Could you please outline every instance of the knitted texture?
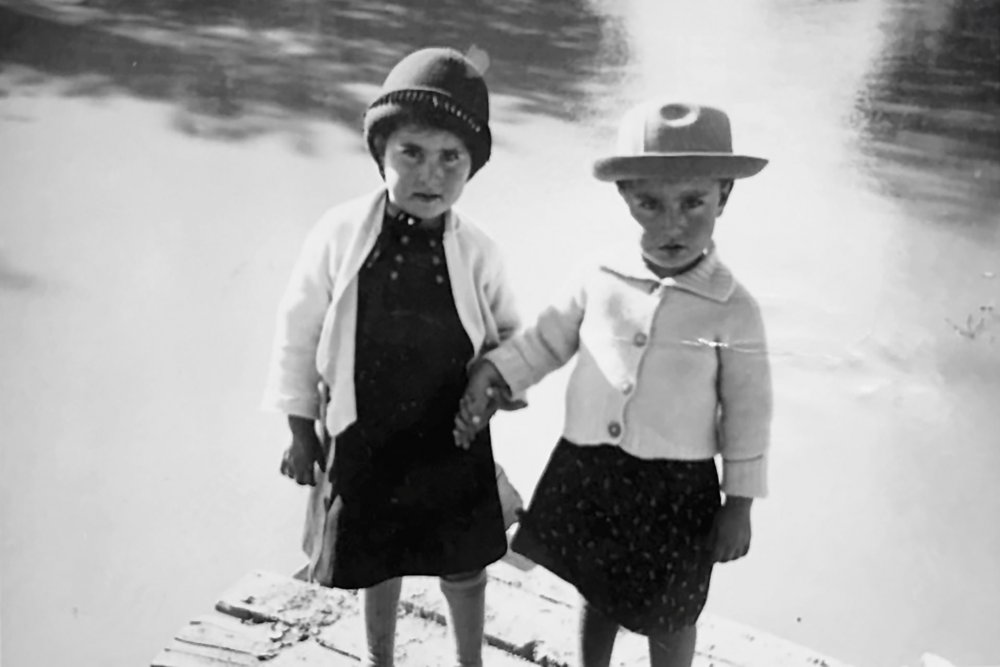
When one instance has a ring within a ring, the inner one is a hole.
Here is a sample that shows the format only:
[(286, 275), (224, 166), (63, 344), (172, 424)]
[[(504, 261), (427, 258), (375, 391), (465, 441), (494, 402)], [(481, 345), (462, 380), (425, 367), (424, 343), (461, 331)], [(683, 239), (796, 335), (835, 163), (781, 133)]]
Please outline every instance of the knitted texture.
[(466, 145), (471, 157), (470, 179), (488, 160), (491, 153), (492, 139), (489, 127), (489, 108), (488, 91), (482, 75), (471, 62), (458, 52), (448, 48), (430, 48), (417, 51), (404, 58), (389, 73), (377, 98), (371, 103), (364, 117), (364, 135), (370, 151), (382, 171), (382, 157), (376, 140), (392, 131), (401, 118), (410, 117), (430, 126), (455, 133)]

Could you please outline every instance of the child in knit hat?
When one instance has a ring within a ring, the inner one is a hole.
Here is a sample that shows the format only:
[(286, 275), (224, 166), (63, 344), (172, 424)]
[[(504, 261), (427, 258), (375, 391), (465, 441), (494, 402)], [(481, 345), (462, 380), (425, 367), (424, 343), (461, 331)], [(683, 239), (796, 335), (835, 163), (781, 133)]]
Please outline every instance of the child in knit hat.
[(301, 484), (314, 485), (305, 534), (311, 579), (329, 587), (363, 590), (369, 665), (391, 665), (402, 575), (437, 575), (449, 606), (460, 666), (481, 666), (486, 566), (502, 557), (507, 549), (504, 518), (488, 431), (481, 432), (467, 451), (453, 447), (452, 424), (471, 360), (511, 335), (519, 324), (511, 294), (495, 245), (473, 222), (453, 208), (468, 180), (490, 159), (489, 96), (483, 76), (467, 58), (452, 49), (428, 48), (409, 54), (392, 69), (364, 117), (364, 136), (385, 184), (376, 191), (328, 211), (308, 235), (280, 306), (265, 406), (286, 413), (293, 438), (281, 462), (281, 472)]
[[(493, 413), (496, 397), (523, 390), (576, 356), (577, 362), (567, 387), (565, 427), (512, 542), (511, 548), (576, 586), (584, 598), (580, 641), (583, 667), (607, 667), (620, 626), (647, 635), (653, 667), (690, 667), (694, 654), (697, 620), (705, 603), (714, 563), (741, 558), (749, 551), (751, 499), (765, 495), (771, 392), (763, 324), (757, 302), (720, 260), (713, 244), (714, 227), (728, 200), (735, 179), (755, 175), (767, 160), (733, 154), (729, 118), (720, 109), (655, 100), (632, 109), (621, 122), (617, 154), (594, 163), (595, 177), (615, 184), (633, 222), (639, 225), (639, 242), (620, 254), (609, 254), (573, 284), (571, 292), (541, 313), (536, 324), (485, 355), (473, 372), (456, 423), (456, 442), (463, 447)], [(715, 457), (722, 462), (722, 504)]]

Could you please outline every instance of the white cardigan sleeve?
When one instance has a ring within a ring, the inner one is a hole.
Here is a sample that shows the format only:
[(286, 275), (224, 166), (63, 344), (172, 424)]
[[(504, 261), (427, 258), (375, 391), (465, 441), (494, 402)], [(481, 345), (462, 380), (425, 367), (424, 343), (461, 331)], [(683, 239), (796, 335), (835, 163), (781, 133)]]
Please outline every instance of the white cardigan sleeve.
[(758, 305), (751, 295), (739, 286), (732, 297), (732, 308), (727, 323), (727, 337), (718, 348), (719, 362), (718, 388), (720, 405), (719, 444), (723, 462), (723, 491), (729, 495), (748, 497), (764, 497), (767, 493), (767, 455), (769, 446), (772, 411), (772, 389), (764, 326)]
[(313, 419), (320, 418), (319, 373), (317, 366), (317, 347), (324, 321), (331, 302), (333, 283), (331, 268), (331, 229), (325, 220), (321, 220), (307, 236), (279, 306), (275, 336), (265, 393), (262, 404), (264, 408)]
[(579, 347), (580, 329), (586, 308), (586, 291), (582, 282), (574, 282), (571, 288), (566, 290), (549, 306), (540, 313), (534, 325), (509, 339), (497, 349), (487, 354), (486, 358), (494, 364), (515, 394), (520, 393), (538, 382), (546, 375), (567, 363), (576, 353)]
[(502, 342), (510, 338), (519, 330), (521, 323), (513, 290), (509, 280), (504, 262), (500, 258), (499, 253), (494, 252), (492, 257), (490, 274), (483, 287), (487, 305), (495, 323), (498, 342)]

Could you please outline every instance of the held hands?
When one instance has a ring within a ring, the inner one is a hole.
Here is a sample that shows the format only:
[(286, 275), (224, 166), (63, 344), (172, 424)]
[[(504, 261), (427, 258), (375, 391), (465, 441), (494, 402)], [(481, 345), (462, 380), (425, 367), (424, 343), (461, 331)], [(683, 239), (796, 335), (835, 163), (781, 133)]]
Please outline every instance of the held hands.
[(710, 539), (713, 546), (713, 557), (715, 562), (727, 562), (741, 558), (747, 554), (750, 546), (751, 533), (750, 510), (752, 499), (734, 496), (727, 496), (725, 503), (716, 515)]
[(524, 404), (511, 400), (509, 387), (493, 363), (481, 358), (471, 366), (466, 391), (461, 399), (453, 433), (456, 445), (461, 448), (468, 449), (477, 432), (487, 425), (491, 417), (499, 408), (514, 409)]
[(284, 453), (280, 467), (281, 473), (301, 485), (308, 485), (312, 486), (316, 484), (314, 469), (315, 465), (319, 466), (321, 471), (325, 471), (325, 460), (323, 448), (315, 429), (315, 424), (313, 420), (295, 416), (289, 416), (289, 425), (292, 432), (292, 442)]

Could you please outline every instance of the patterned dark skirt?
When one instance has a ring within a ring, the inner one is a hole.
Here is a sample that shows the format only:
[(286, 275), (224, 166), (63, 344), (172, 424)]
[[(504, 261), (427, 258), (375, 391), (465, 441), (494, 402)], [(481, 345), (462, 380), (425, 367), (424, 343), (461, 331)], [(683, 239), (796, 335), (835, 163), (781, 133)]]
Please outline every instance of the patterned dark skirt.
[(719, 479), (714, 461), (645, 460), (634, 457), (614, 445), (577, 446), (562, 438), (554, 450), (513, 541), (512, 548), (575, 586), (588, 603), (628, 629), (645, 635), (675, 631), (695, 624), (706, 602), (713, 565), (710, 531), (720, 504)]

